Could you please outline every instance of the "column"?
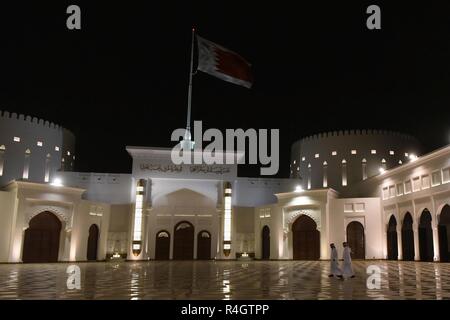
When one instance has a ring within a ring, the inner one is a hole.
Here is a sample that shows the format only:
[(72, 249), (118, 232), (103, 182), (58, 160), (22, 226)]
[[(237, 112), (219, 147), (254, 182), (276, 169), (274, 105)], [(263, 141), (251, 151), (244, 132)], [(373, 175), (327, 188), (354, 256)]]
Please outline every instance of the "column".
[(413, 222), (414, 243), (415, 256), (414, 259), (416, 261), (420, 261), (420, 252), (419, 241), (418, 226), (416, 222)]
[(398, 260), (403, 260), (402, 243), (402, 231), (401, 233), (402, 220), (400, 219), (400, 215), (398, 203), (396, 205), (396, 218), (397, 224), (396, 229), (397, 235), (398, 253)]
[(434, 218), (432, 222), (433, 239), (434, 255), (434, 261), (440, 261), (440, 251), (439, 244), (438, 225), (436, 219)]
[(396, 232), (397, 232), (398, 251), (398, 260), (403, 260), (402, 243), (402, 235), (401, 224), (397, 224)]

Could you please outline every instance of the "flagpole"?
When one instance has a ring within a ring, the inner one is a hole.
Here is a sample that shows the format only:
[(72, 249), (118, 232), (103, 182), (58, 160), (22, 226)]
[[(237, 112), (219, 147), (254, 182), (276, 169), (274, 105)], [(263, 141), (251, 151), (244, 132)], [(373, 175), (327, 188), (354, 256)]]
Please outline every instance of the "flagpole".
[(188, 103), (187, 118), (186, 127), (185, 140), (191, 140), (190, 126), (191, 118), (191, 110), (192, 90), (192, 86), (193, 66), (194, 46), (195, 29), (193, 26), (192, 30), (191, 47), (190, 72), (189, 77), (188, 98)]

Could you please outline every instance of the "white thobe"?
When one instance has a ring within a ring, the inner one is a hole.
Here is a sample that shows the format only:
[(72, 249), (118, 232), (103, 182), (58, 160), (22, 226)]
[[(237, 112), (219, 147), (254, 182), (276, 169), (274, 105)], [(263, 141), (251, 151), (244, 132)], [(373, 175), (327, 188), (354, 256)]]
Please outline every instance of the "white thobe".
[(343, 251), (343, 260), (344, 260), (343, 264), (342, 273), (344, 277), (344, 278), (353, 276), (354, 274), (352, 266), (351, 251), (352, 250), (348, 247), (345, 247)]
[(330, 275), (331, 274), (335, 276), (339, 276), (342, 275), (342, 272), (340, 268), (339, 269), (338, 257), (338, 253), (336, 248), (332, 248), (331, 251), (330, 271)]

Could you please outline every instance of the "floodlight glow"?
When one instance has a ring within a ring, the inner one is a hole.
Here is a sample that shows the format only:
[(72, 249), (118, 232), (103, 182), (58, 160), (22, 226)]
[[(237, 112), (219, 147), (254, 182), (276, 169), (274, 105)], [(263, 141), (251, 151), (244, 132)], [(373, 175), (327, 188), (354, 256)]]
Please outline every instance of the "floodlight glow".
[(52, 186), (56, 186), (59, 187), (63, 186), (62, 181), (60, 178), (55, 178), (51, 184)]

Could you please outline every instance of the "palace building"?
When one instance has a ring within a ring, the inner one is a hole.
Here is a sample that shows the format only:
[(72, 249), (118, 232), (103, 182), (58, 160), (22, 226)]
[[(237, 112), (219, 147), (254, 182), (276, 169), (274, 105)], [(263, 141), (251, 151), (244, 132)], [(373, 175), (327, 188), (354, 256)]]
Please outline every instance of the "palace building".
[(129, 260), (260, 259), (285, 259), (316, 260), (329, 258), (329, 243), (334, 242), (340, 250), (342, 242), (348, 241), (355, 259), (379, 259), (433, 261), (450, 261), (450, 145), (424, 155), (417, 140), (410, 136), (393, 132), (372, 130), (330, 132), (305, 138), (294, 143), (291, 150), (290, 178), (282, 179), (237, 177), (237, 164), (210, 165), (204, 164), (176, 165), (171, 162), (171, 149), (127, 146), (126, 150), (133, 161), (131, 174), (86, 173), (72, 171), (76, 160), (74, 136), (67, 130), (47, 121), (6, 112), (0, 112), (0, 263), (82, 261), (125, 259)]

